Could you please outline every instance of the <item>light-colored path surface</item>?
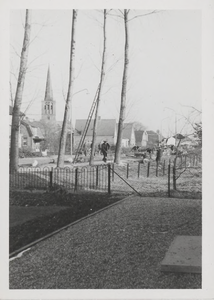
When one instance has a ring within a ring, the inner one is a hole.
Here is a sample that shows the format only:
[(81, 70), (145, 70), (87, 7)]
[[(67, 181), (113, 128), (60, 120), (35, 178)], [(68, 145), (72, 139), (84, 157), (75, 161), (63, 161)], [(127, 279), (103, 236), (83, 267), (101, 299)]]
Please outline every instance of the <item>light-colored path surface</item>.
[(201, 200), (167, 199), (132, 197), (121, 202), (114, 206), (76, 224), (33, 247), (19, 258), (10, 261), (10, 289), (105, 289), (125, 289), (130, 288), (135, 289), (154, 288), (200, 288), (201, 278), (199, 274), (165, 274), (160, 271), (160, 264), (172, 241), (176, 235), (201, 235)]
[(161, 263), (161, 270), (167, 272), (174, 272), (197, 273), (201, 273), (202, 261), (202, 240), (201, 236), (176, 236), (176, 237), (170, 246), (163, 261)]

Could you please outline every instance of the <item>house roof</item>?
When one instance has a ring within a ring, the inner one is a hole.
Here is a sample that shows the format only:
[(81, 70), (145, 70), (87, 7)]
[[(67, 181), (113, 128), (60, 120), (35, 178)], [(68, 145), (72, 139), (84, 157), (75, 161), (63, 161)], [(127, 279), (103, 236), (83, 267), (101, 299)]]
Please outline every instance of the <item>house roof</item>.
[[(97, 136), (113, 136), (115, 135), (116, 123), (116, 119), (100, 119), (102, 120), (98, 120), (97, 132)], [(76, 120), (75, 127), (74, 135), (77, 136), (81, 135), (85, 127), (86, 121), (88, 120), (84, 119), (78, 119), (80, 120)], [(93, 132), (93, 130), (94, 120), (91, 120), (86, 136), (92, 136)]]

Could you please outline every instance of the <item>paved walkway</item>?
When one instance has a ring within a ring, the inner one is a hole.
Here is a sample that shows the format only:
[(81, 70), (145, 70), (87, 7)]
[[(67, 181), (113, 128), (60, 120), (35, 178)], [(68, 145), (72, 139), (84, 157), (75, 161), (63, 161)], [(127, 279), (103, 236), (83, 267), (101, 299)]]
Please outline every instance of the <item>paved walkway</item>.
[(20, 257), (10, 261), (10, 289), (117, 289), (192, 288), (201, 288), (201, 277), (197, 274), (165, 274), (160, 271), (160, 264), (169, 246), (176, 235), (201, 235), (201, 200), (169, 199), (132, 197), (77, 223), (31, 248)]

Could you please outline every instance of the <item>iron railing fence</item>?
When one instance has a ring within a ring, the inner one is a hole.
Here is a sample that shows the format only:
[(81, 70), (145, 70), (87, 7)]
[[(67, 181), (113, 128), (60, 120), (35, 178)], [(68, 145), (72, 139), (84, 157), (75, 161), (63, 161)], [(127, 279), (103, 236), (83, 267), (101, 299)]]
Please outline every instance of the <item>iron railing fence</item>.
[[(117, 191), (130, 192), (130, 187), (118, 177), (120, 176), (126, 179), (133, 188), (143, 195), (159, 193), (160, 195), (164, 193), (177, 187), (177, 190), (189, 192), (192, 191), (202, 193), (202, 161), (201, 156), (197, 155), (186, 156), (184, 155), (177, 157), (174, 165), (175, 156), (174, 155), (163, 158), (157, 163), (154, 159), (148, 160), (144, 159), (144, 163), (137, 161), (119, 165), (115, 164), (112, 165), (112, 190)], [(174, 183), (176, 180), (176, 187), (175, 187)]]
[(145, 160), (144, 163), (140, 162), (131, 162), (120, 165), (111, 163), (91, 166), (57, 168), (43, 167), (45, 168), (20, 167), (17, 172), (10, 172), (10, 189), (39, 189), (58, 188), (63, 187), (71, 191), (88, 190), (110, 192), (122, 192), (127, 193), (135, 191), (145, 195), (149, 193), (162, 193), (176, 188), (181, 191), (202, 191), (202, 168), (201, 157), (197, 156), (178, 156), (174, 165), (174, 156), (166, 158), (162, 158), (158, 163), (154, 160)]
[(9, 180), (11, 189), (44, 189), (62, 187), (71, 190), (75, 191), (82, 190), (91, 190), (106, 191), (110, 192), (110, 177), (109, 175), (110, 171), (109, 164), (103, 165), (89, 166), (79, 167), (75, 167), (71, 168), (67, 167), (63, 168), (50, 168), (46, 167), (42, 168), (30, 168), (20, 167), (16, 172), (10, 172), (10, 176)]

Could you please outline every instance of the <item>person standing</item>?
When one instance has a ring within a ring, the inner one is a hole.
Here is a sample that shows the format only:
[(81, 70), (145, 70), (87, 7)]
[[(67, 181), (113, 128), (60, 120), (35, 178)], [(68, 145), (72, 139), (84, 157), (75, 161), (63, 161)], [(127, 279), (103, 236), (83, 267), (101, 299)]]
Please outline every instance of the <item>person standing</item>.
[(107, 153), (110, 147), (111, 146), (107, 143), (108, 142), (104, 140), (101, 146), (101, 150), (103, 155), (103, 161), (106, 162), (107, 160)]

